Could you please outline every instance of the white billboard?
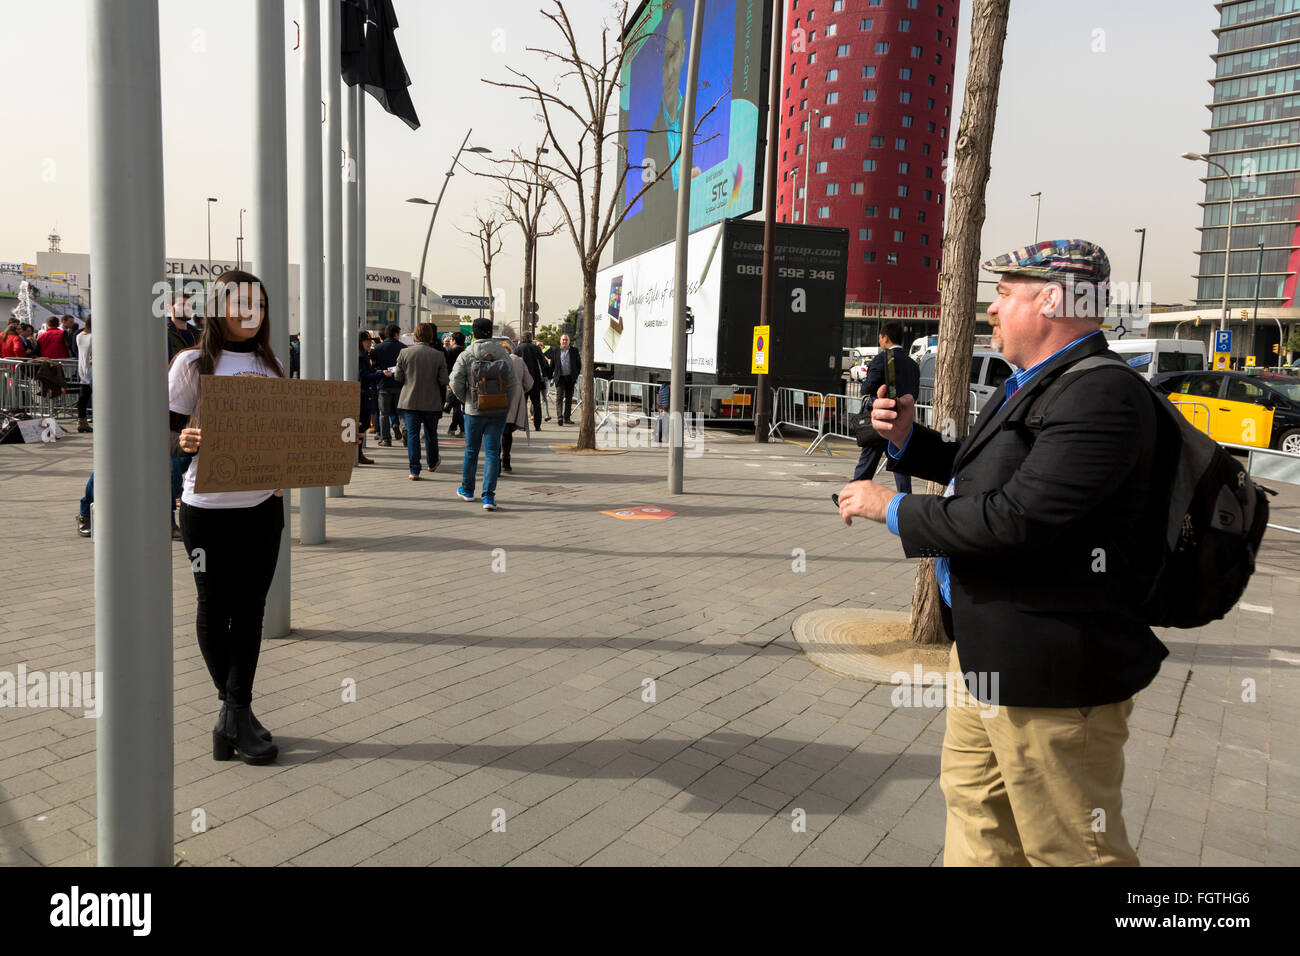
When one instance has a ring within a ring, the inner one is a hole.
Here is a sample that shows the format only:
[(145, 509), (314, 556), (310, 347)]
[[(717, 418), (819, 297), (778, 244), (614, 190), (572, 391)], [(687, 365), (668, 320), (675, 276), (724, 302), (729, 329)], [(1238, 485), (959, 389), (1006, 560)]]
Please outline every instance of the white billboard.
[[(665, 244), (603, 270), (598, 274), (594, 353), (596, 362), (661, 369), (670, 368), (675, 255), (675, 243)], [(723, 225), (719, 223), (688, 236), (687, 305), (694, 315), (694, 333), (687, 336), (687, 371), (712, 373), (716, 370), (721, 262), (721, 249), (713, 255), (706, 274), (700, 277)]]

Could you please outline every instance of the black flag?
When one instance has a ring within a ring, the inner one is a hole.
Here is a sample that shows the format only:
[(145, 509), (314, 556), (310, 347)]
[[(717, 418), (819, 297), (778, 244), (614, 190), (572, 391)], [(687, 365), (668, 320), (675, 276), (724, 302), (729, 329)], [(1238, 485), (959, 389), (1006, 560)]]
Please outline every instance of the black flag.
[(398, 24), (391, 0), (340, 0), (342, 11), (342, 39), (341, 62), (343, 80), (350, 86), (362, 84), (387, 112), (403, 120), (412, 129), (419, 129), (420, 123), (408, 91), (410, 84), (394, 34)]

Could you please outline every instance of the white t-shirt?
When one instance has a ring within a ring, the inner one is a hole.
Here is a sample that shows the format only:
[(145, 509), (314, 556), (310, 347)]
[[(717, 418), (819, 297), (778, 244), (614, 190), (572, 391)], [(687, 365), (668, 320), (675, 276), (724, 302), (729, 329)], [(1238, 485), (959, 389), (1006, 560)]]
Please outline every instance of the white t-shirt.
[(83, 331), (77, 334), (76, 339), (78, 354), (78, 377), (81, 382), (92, 385), (92, 359), (91, 350), (92, 336), (90, 332)]
[[(170, 412), (194, 416), (193, 427), (201, 427), (198, 418), (199, 375), (197, 362), (200, 351), (193, 349), (178, 353), (170, 368), (168, 379)], [(268, 490), (198, 494), (194, 489), (197, 472), (197, 455), (186, 470), (183, 481), (182, 501), (191, 506), (216, 509), (247, 508), (261, 504), (275, 492)], [(248, 375), (275, 378), (275, 373), (254, 353), (222, 351), (214, 370), (215, 375)]]

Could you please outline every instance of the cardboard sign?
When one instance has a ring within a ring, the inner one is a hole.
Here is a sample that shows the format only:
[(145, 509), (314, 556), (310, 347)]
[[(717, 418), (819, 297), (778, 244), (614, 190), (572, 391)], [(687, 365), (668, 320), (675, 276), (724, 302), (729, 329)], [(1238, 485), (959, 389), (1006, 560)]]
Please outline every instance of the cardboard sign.
[(199, 424), (202, 430), (195, 489), (200, 493), (246, 491), (345, 485), (349, 482), (355, 458), (360, 396), (358, 383), (240, 376), (204, 376), (200, 380)]

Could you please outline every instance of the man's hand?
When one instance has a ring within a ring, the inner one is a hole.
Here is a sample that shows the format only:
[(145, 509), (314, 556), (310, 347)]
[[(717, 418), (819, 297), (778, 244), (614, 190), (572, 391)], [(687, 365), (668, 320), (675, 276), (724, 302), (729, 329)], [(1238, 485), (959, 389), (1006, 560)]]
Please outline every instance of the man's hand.
[(178, 443), (181, 450), (189, 454), (198, 452), (201, 441), (201, 429), (197, 428), (187, 428), (180, 430)]
[(876, 399), (872, 406), (871, 422), (874, 429), (897, 448), (902, 446), (910, 434), (915, 416), (915, 398), (907, 393), (895, 399), (886, 398), (888, 385), (882, 384), (878, 390)]
[(846, 525), (851, 525), (853, 516), (864, 517), (880, 523), (885, 521), (888, 505), (896, 493), (885, 488), (868, 479), (849, 483), (839, 493), (839, 508), (841, 517)]

